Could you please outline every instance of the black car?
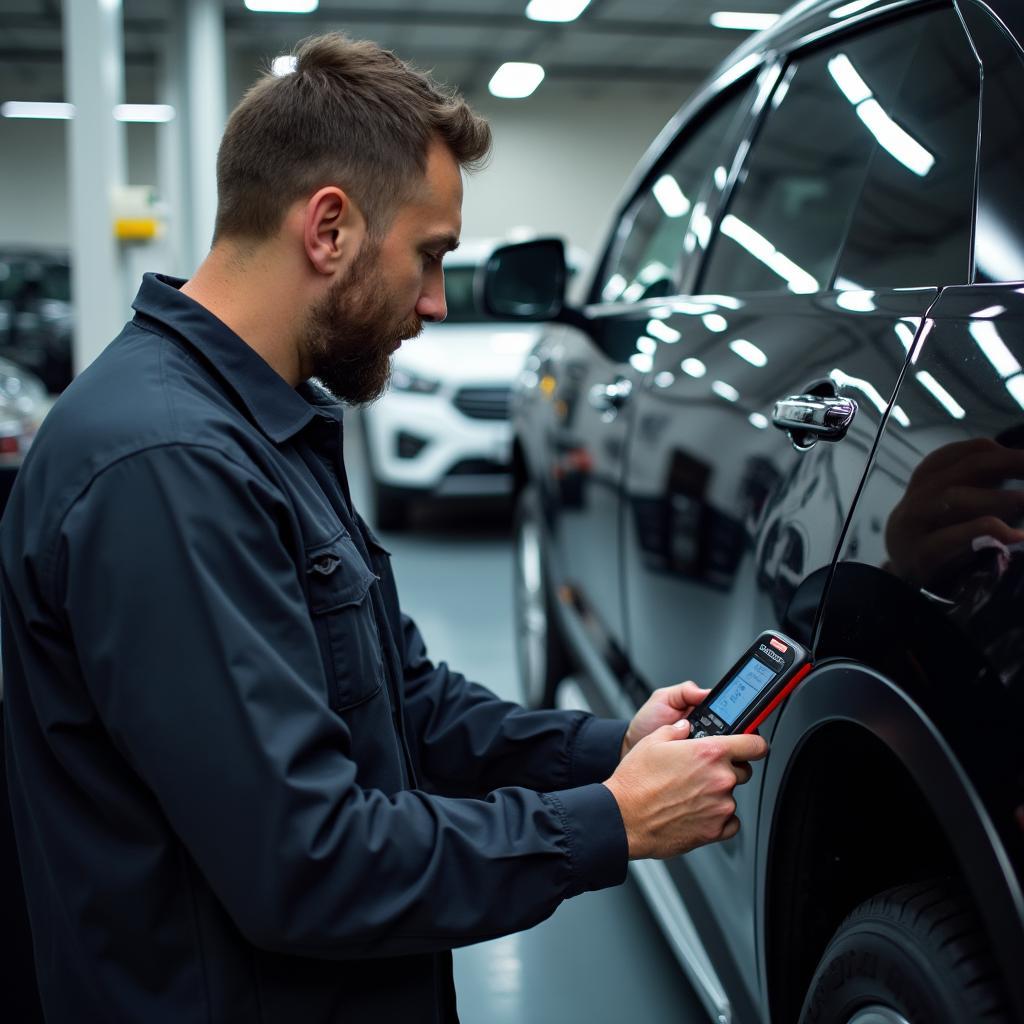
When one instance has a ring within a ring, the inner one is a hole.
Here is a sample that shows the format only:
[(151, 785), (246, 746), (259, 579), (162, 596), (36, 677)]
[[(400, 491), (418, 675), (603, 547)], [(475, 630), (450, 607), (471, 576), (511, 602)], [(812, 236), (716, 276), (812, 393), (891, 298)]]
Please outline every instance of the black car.
[(816, 669), (761, 727), (772, 752), (737, 795), (740, 835), (665, 863), (635, 863), (636, 877), (714, 1020), (910, 1024), (1024, 1021), (1024, 200), (1024, 6), (1017, 0), (811, 0), (742, 47), (663, 131), (627, 187), (581, 309), (565, 306), (560, 242), (511, 245), (492, 256), (482, 283), (488, 308), (501, 316), (550, 321), (514, 392), (518, 627), (525, 687), (532, 702), (575, 704), (626, 717), (656, 688), (688, 677), (712, 686), (764, 628), (777, 628), (811, 648)]
[(68, 254), (61, 250), (26, 248), (0, 248), (0, 354), (41, 379), (49, 392), (56, 394), (64, 390), (72, 379), (72, 332), (71, 275)]

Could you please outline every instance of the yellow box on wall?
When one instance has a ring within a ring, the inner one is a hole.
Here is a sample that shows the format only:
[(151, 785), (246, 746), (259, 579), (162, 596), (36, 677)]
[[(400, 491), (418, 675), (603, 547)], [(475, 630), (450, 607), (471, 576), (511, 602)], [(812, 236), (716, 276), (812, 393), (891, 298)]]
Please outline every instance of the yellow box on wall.
[(115, 236), (118, 240), (129, 241), (149, 240), (157, 237), (160, 229), (160, 221), (154, 217), (145, 218), (119, 218), (115, 220)]

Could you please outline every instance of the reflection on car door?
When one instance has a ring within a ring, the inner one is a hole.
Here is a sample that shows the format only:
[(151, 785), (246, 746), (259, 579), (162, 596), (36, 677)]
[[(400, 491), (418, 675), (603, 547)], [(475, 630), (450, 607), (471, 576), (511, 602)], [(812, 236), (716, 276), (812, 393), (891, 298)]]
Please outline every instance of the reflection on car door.
[[(593, 646), (628, 688), (628, 673), (620, 671), (625, 640), (620, 564), (621, 487), (634, 395), (650, 365), (655, 342), (647, 337), (637, 348), (637, 337), (644, 335), (645, 311), (657, 297), (678, 291), (686, 227), (706, 220), (704, 197), (717, 153), (723, 149), (732, 127), (747, 112), (749, 83), (740, 83), (685, 133), (682, 143), (655, 167), (620, 221), (608, 255), (593, 287), (589, 333), (568, 327), (557, 344), (560, 375), (554, 400), (554, 428), (546, 448), (552, 453), (553, 530), (563, 562), (561, 571)], [(625, 707), (613, 698), (608, 711)]]
[[(776, 626), (808, 644), (825, 581), (880, 426), (916, 335), (940, 285), (968, 281), (980, 80), (978, 64), (952, 7), (841, 39), (793, 58), (777, 86), (749, 155), (729, 178), (736, 182), (705, 261), (699, 294), (665, 301), (648, 312), (647, 336), (656, 339), (651, 370), (638, 391), (625, 486), (627, 506), (623, 532), (628, 654), (633, 672), (649, 689), (689, 677), (712, 686), (759, 631)], [(703, 848), (669, 865), (682, 887), (714, 900), (715, 914), (700, 916), (717, 963), (732, 962), (749, 988), (756, 985), (756, 932), (750, 925), (758, 794), (756, 782), (736, 791), (743, 831), (731, 842)], [(776, 402), (810, 393), (822, 399), (851, 398), (859, 407), (845, 439), (800, 450), (772, 423)], [(896, 431), (910, 426), (905, 411), (892, 411)]]

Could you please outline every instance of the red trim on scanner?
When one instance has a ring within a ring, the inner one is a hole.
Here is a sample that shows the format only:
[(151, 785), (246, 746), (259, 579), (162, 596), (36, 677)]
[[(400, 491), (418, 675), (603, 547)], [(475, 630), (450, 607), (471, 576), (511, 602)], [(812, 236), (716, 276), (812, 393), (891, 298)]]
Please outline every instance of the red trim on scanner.
[(750, 725), (744, 730), (744, 734), (749, 734), (755, 731), (760, 725), (781, 703), (797, 686), (813, 668), (813, 664), (809, 663), (802, 667), (793, 678)]

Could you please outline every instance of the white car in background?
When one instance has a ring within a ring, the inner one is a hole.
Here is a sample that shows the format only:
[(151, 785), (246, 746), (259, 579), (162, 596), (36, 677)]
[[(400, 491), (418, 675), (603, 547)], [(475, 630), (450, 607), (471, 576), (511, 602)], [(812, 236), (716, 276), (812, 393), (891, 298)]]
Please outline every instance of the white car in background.
[(403, 344), (394, 357), (392, 381), (388, 392), (377, 402), (363, 410), (362, 420), (375, 525), (387, 531), (406, 526), (411, 502), (421, 498), (473, 498), (509, 496), (512, 489), (509, 402), (512, 387), (544, 325), (494, 321), (480, 309), (473, 279), (498, 242), (465, 242), (444, 260), (448, 314), (444, 323), (426, 323), (422, 335)]

